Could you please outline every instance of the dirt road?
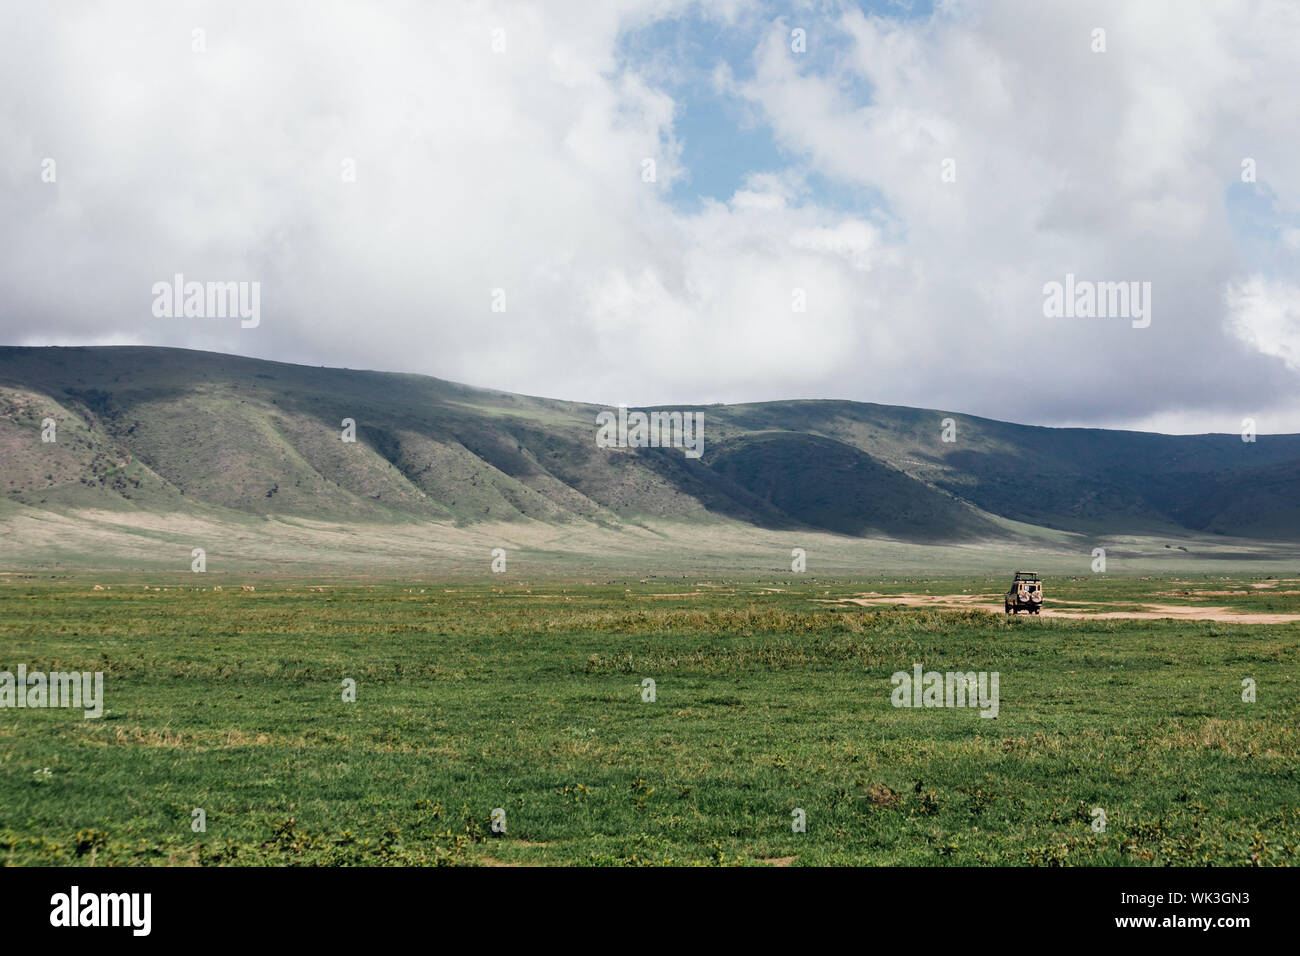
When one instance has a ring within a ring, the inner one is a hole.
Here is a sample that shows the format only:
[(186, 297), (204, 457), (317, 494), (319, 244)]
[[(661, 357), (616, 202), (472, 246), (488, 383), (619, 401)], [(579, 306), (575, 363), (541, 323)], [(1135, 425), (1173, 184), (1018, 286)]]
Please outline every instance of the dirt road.
[[(1170, 619), (1240, 623), (1283, 623), (1300, 621), (1300, 614), (1270, 613), (1252, 613), (1222, 606), (1196, 606), (1141, 603), (1143, 610), (1103, 611), (1066, 610), (1059, 605), (1094, 607), (1105, 605), (1101, 602), (1075, 602), (1058, 600), (1043, 608), (1039, 616), (1079, 619)], [(823, 603), (850, 603), (868, 607), (912, 606), (954, 610), (975, 609), (1003, 613), (1002, 601), (988, 602), (988, 595), (976, 594), (903, 594), (885, 595), (870, 593)]]

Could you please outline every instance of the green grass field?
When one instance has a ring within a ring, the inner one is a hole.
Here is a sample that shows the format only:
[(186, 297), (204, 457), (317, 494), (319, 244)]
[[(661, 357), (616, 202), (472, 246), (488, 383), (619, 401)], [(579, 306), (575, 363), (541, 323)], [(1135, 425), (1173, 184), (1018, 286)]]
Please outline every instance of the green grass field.
[[(1156, 620), (1058, 620), (912, 608), (865, 609), (832, 601), (860, 593), (999, 593), (1005, 576), (956, 579), (664, 579), (330, 583), (174, 575), (95, 581), (12, 580), (0, 586), (0, 669), (103, 671), (107, 716), (91, 721), (73, 711), (0, 709), (0, 862), (15, 864), (702, 864), (1291, 865), (1300, 860), (1300, 626)], [(1049, 578), (1048, 596), (1093, 608), (1205, 602), (1258, 612), (1300, 612), (1296, 583), (1250, 589), (1263, 578), (1200, 574), (1176, 578)], [(927, 669), (999, 672), (1000, 713), (990, 720), (974, 709), (892, 707), (890, 675), (919, 663)], [(1242, 679), (1257, 682), (1257, 701), (1242, 702)], [(356, 703), (341, 700), (344, 678), (357, 681)], [(493, 809), (505, 810), (506, 833), (491, 832)], [(205, 810), (207, 832), (192, 832), (193, 809)], [(642, 701), (643, 679), (656, 681), (656, 701)], [(794, 810), (806, 812), (806, 833), (792, 832)], [(1106, 832), (1093, 831), (1094, 807), (1105, 811)]]

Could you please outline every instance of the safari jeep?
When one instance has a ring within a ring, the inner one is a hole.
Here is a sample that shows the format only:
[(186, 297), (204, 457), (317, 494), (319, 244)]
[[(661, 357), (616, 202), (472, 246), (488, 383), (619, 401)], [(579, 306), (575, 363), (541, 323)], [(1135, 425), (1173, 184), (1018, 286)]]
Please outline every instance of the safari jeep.
[(1017, 571), (1010, 589), (1004, 596), (1004, 613), (1019, 613), (1022, 609), (1032, 614), (1039, 614), (1042, 604), (1042, 585), (1038, 573), (1030, 571)]

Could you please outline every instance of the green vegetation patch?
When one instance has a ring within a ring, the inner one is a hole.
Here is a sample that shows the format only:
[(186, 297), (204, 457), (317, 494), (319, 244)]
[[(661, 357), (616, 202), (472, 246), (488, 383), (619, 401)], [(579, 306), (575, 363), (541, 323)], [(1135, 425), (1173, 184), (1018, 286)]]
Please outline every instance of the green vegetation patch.
[[(1288, 865), (1298, 861), (1300, 777), (1300, 625), (1148, 620), (1029, 619), (976, 610), (872, 609), (831, 601), (861, 593), (1000, 593), (1002, 578), (872, 580), (517, 582), (496, 586), (425, 580), (332, 586), (311, 582), (193, 585), (196, 576), (108, 584), (13, 582), (0, 586), (0, 669), (103, 671), (106, 716), (93, 721), (70, 709), (0, 709), (0, 859), (9, 864), (721, 864)], [(971, 708), (892, 707), (892, 673), (925, 670), (998, 672), (1001, 695), (996, 719)], [(1178, 580), (1048, 580), (1048, 597), (1104, 604), (1174, 603)], [(1293, 611), (1296, 597), (1280, 594), (1240, 605)], [(1206, 579), (1195, 587), (1249, 591), (1252, 579)], [(356, 702), (344, 701), (344, 679), (356, 681)], [(1256, 701), (1243, 702), (1244, 679), (1255, 682)], [(493, 832), (493, 811), (504, 811), (505, 833)], [(793, 832), (798, 809), (807, 832)]]

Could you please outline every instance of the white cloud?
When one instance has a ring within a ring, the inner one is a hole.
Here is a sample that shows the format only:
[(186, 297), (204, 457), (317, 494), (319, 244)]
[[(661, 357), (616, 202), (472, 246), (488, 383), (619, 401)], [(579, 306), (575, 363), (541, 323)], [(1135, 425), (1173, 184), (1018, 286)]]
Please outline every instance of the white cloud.
[[(1224, 205), (1245, 156), (1255, 157), (1279, 216), (1300, 212), (1300, 104), (1285, 93), (1299, 81), (1300, 15), (1288, 5), (946, 5), (933, 18), (897, 24), (850, 10), (824, 19), (801, 13), (810, 52), (791, 55), (786, 21), (768, 22), (753, 64), (711, 70), (713, 86), (739, 96), (796, 158), (790, 169), (757, 173), (730, 200), (687, 213), (667, 200), (685, 174), (677, 122), (683, 105), (618, 58), (620, 36), (688, 3), (556, 3), (233, 5), (193, 8), (160, 2), (123, 12), (85, 6), (0, 11), (0, 237), (9, 253), (0, 265), (3, 341), (140, 341), (254, 354), (285, 360), (418, 371), (496, 388), (594, 401), (668, 402), (836, 397), (917, 404), (1032, 421), (1140, 422), (1165, 413), (1231, 420), (1236, 407), (1277, 408), (1296, 390), (1294, 328), (1276, 317), (1286, 286), (1262, 280), (1255, 296)], [(1152, 327), (1042, 319), (1041, 286), (1069, 271), (1084, 278), (1151, 280), (1156, 304)], [(260, 279), (264, 320), (256, 331), (214, 321), (152, 319), (150, 285), (179, 271), (195, 279)], [(840, 208), (808, 185), (818, 177), (882, 197), (881, 209)], [(753, 20), (744, 3), (708, 11), (730, 29)], [(1090, 29), (1107, 26), (1108, 52), (1089, 52)], [(40, 160), (58, 159), (58, 184), (40, 183)], [(207, 29), (207, 53), (191, 52), (193, 27)], [(941, 161), (956, 159), (957, 182), (940, 181)], [(506, 290), (507, 312), (489, 310), (495, 288)], [(642, 182), (643, 159), (654, 158), (656, 183)], [(505, 30), (506, 53), (492, 52), (493, 29)], [(343, 160), (355, 161), (356, 183), (341, 182)], [(793, 290), (805, 290), (807, 312), (792, 311)]]
[(1259, 275), (1253, 275), (1229, 287), (1226, 297), (1233, 332), (1244, 341), (1264, 354), (1280, 358), (1293, 370), (1300, 371), (1300, 284), (1283, 280), (1271, 280)]
[[(735, 87), (762, 110), (784, 145), (803, 156), (810, 170), (879, 192), (897, 225), (899, 256), (912, 270), (885, 302), (885, 313), (908, 328), (914, 345), (905, 371), (885, 372), (893, 399), (1038, 420), (1138, 421), (1165, 408), (1219, 410), (1286, 402), (1296, 385), (1294, 376), (1266, 357), (1280, 354), (1257, 339), (1246, 349), (1227, 326), (1223, 292), (1247, 270), (1230, 226), (1225, 196), (1237, 180), (1243, 155), (1268, 154), (1266, 185), (1281, 216), (1300, 212), (1293, 162), (1278, 162), (1300, 149), (1300, 108), (1280, 104), (1273, 91), (1300, 78), (1291, 48), (1300, 38), (1300, 17), (1282, 5), (1107, 4), (1080, 8), (956, 4), (931, 19), (900, 24), (851, 10), (820, 29), (849, 36), (853, 42), (829, 64), (789, 55), (785, 21), (777, 21), (758, 54), (755, 75)], [(1151, 281), (1156, 314), (1149, 330), (1095, 320), (1043, 320), (1041, 285), (1068, 273), (1097, 280)], [(1091, 29), (1106, 24), (1108, 52), (1090, 51)], [(946, 159), (955, 161), (956, 183), (940, 179)], [(854, 92), (864, 84), (872, 91), (867, 106)]]

